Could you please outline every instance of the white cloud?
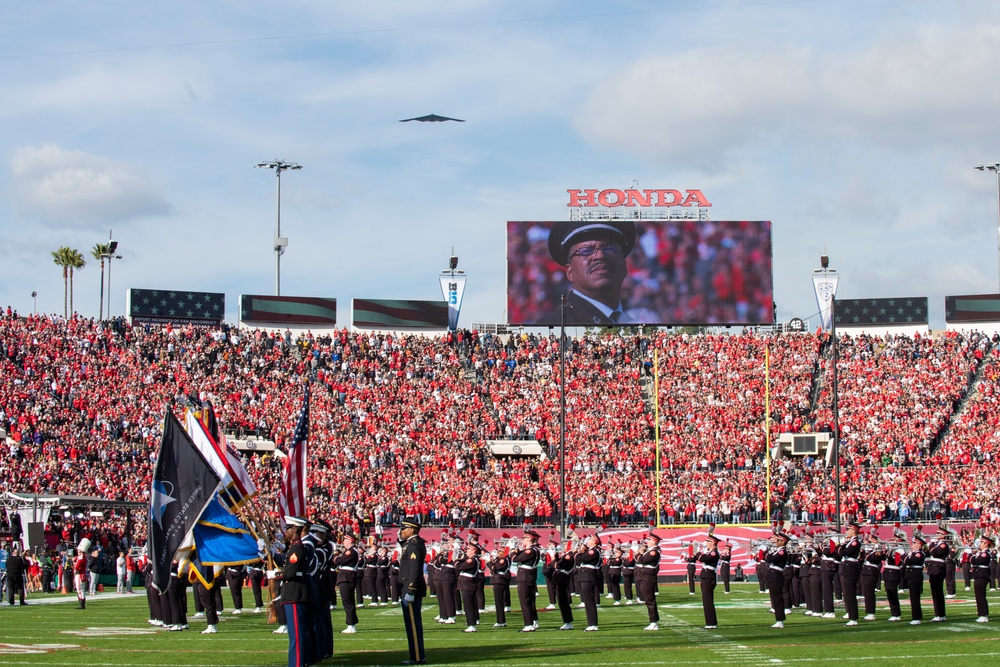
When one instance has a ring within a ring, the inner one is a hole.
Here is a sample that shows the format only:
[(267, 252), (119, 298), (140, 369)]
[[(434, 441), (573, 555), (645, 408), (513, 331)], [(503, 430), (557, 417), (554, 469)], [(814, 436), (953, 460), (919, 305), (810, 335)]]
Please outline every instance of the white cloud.
[(139, 169), (124, 162), (45, 144), (14, 149), (10, 154), (9, 165), (12, 181), (10, 187), (11, 195), (22, 217), (56, 226), (90, 226), (126, 222), (142, 217), (168, 214), (172, 209), (155, 187)]
[(643, 56), (614, 76), (596, 83), (575, 124), (594, 143), (665, 162), (694, 153), (720, 156), (735, 149), (760, 146), (777, 138), (794, 143), (850, 140), (868, 145), (911, 146), (917, 137), (922, 148), (977, 140), (985, 129), (996, 127), (1000, 101), (993, 89), (1000, 72), (1000, 25), (979, 25), (972, 28), (925, 29), (849, 51), (819, 52), (807, 46), (792, 43), (761, 52), (759, 43)]

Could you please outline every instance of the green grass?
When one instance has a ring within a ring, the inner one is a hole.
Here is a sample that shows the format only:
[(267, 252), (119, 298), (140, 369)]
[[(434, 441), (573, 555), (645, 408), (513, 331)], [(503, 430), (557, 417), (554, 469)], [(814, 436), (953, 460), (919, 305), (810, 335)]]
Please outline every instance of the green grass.
[[(425, 600), (423, 611), (428, 662), (435, 665), (457, 664), (504, 667), (524, 665), (601, 667), (612, 665), (842, 665), (849, 661), (865, 665), (900, 665), (931, 660), (934, 666), (1000, 664), (1000, 594), (991, 594), (996, 622), (978, 625), (972, 592), (961, 592), (948, 606), (948, 623), (910, 627), (908, 607), (904, 604), (903, 623), (887, 624), (888, 611), (881, 594), (877, 620), (846, 629), (840, 620), (813, 619), (797, 611), (789, 617), (784, 630), (772, 630), (767, 597), (756, 593), (756, 585), (739, 584), (728, 597), (716, 590), (720, 628), (706, 632), (698, 596), (689, 596), (685, 585), (660, 586), (660, 632), (643, 632), (647, 622), (645, 606), (613, 607), (606, 600), (600, 611), (600, 632), (585, 634), (583, 610), (574, 608), (576, 631), (560, 633), (558, 611), (541, 611), (539, 632), (520, 634), (521, 617), (516, 607), (508, 616), (508, 628), (492, 629), (495, 615), (489, 610), (482, 619), (479, 632), (466, 634), (461, 614), (456, 625), (435, 624), (436, 600)], [(272, 634), (262, 615), (224, 616), (217, 635), (200, 635), (205, 619), (190, 619), (191, 631), (170, 633), (148, 626), (144, 594), (88, 600), (87, 610), (76, 610), (75, 597), (47, 596), (67, 601), (57, 604), (42, 604), (43, 595), (34, 594), (26, 607), (0, 606), (0, 665), (143, 665), (173, 667), (182, 665), (231, 666), (284, 665), (287, 661), (287, 636)], [(361, 609), (358, 635), (340, 635), (345, 623), (342, 609), (333, 612), (335, 655), (325, 665), (398, 665), (407, 655), (401, 613), (397, 606)], [(929, 598), (924, 603), (925, 618), (932, 616)], [(548, 603), (543, 589), (539, 608)], [(24, 653), (33, 645), (38, 653)]]

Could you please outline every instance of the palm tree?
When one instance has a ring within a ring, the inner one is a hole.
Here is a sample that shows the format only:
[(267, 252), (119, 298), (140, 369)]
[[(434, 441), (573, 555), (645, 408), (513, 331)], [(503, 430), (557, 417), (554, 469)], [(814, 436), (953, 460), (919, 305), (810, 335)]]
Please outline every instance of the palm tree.
[(99, 312), (99, 319), (103, 320), (104, 281), (105, 258), (111, 254), (110, 248), (110, 244), (96, 243), (90, 252), (94, 259), (100, 261), (101, 273), (100, 307)]
[(71, 249), (69, 268), (69, 305), (70, 313), (75, 313), (73, 302), (73, 275), (75, 269), (81, 269), (85, 267), (86, 261), (83, 255), (77, 249)]
[(72, 256), (73, 250), (66, 246), (61, 246), (56, 251), (52, 251), (51, 254), (56, 265), (62, 267), (64, 282), (64, 317), (68, 318), (68, 291), (69, 267), (72, 262)]

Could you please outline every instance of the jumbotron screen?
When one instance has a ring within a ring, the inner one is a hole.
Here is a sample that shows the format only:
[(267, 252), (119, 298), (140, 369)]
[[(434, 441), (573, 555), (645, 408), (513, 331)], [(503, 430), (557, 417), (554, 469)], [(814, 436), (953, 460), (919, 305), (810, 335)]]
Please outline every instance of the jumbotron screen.
[(526, 326), (559, 326), (561, 319), (561, 295), (566, 294), (566, 322), (567, 326), (676, 325), (753, 325), (774, 323), (771, 221), (617, 220), (596, 219), (576, 221), (508, 221), (507, 226), (507, 278), (508, 324)]

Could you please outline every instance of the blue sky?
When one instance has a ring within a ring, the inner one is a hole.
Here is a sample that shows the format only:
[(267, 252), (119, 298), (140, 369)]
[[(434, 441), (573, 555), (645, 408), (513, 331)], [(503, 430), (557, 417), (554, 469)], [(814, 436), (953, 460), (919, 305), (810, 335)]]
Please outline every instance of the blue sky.
[[(972, 168), (1000, 158), (1000, 4), (983, 0), (536, 1), (224, 2), (39, 2), (8, 12), (0, 28), (0, 244), (4, 265), (0, 303), (29, 313), (35, 289), (40, 312), (62, 312), (63, 280), (49, 253), (62, 244), (88, 252), (113, 229), (124, 259), (114, 264), (112, 314), (123, 314), (127, 287), (224, 291), (230, 322), (235, 320), (238, 293), (273, 294), (274, 174), (252, 165), (277, 157), (305, 167), (282, 177), (282, 231), (291, 241), (282, 262), (282, 294), (338, 297), (340, 322), (348, 324), (350, 298), (440, 299), (436, 277), (454, 248), (469, 276), (461, 324), (505, 318), (505, 221), (565, 219), (568, 188), (700, 188), (713, 203), (713, 219), (773, 220), (775, 294), (779, 319), (816, 317), (810, 275), (824, 252), (841, 275), (839, 298), (928, 296), (932, 327), (942, 328), (944, 295), (1000, 292), (996, 178)], [(75, 309), (97, 316), (101, 271), (92, 259), (75, 280)], [(397, 123), (429, 112), (466, 119), (467, 123)]]

